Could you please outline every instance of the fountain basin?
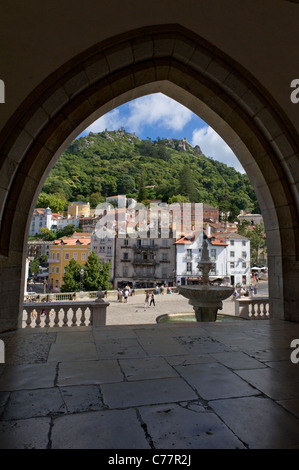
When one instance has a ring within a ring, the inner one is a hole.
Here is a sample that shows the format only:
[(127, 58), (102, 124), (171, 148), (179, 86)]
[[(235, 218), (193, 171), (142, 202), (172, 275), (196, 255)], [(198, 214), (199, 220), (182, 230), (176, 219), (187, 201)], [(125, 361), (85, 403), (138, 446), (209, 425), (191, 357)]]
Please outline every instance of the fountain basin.
[(189, 285), (185, 286), (180, 286), (178, 293), (189, 299), (189, 304), (192, 305), (195, 313), (196, 321), (216, 321), (217, 315), (218, 310), (221, 310), (223, 305), (222, 301), (228, 297), (233, 294), (234, 288), (226, 286), (214, 286), (210, 287), (209, 285)]
[[(197, 321), (195, 315), (193, 314), (188, 313), (184, 314), (185, 313), (181, 313), (179, 314), (167, 314), (161, 315), (156, 318), (156, 322), (159, 323), (192, 323)], [(222, 314), (218, 314), (216, 320), (216, 322), (228, 322), (237, 320), (241, 320), (242, 321), (247, 319), (245, 319), (240, 317), (236, 317), (231, 315)]]

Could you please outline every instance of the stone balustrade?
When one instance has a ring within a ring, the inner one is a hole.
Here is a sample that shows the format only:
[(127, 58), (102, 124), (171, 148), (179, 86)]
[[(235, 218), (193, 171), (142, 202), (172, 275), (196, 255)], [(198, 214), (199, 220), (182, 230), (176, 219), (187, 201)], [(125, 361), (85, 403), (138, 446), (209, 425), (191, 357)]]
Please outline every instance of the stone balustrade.
[(109, 303), (104, 301), (102, 291), (99, 291), (95, 300), (71, 301), (28, 302), (24, 302), (23, 307), (23, 322), (22, 327), (27, 328), (58, 327), (100, 326), (106, 325), (106, 311)]
[(269, 302), (269, 297), (253, 297), (245, 298), (247, 297), (242, 297), (235, 300), (235, 315), (247, 319), (270, 319)]

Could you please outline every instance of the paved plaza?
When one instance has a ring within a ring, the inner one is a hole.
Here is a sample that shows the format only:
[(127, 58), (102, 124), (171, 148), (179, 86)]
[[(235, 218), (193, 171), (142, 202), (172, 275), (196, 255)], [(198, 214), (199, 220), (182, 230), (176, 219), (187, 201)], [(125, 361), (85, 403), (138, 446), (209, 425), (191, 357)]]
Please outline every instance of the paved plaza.
[(299, 448), (299, 365), (291, 362), (291, 341), (299, 336), (299, 324), (276, 320), (238, 320), (227, 322), (205, 323), (155, 324), (155, 316), (175, 311), (187, 313), (190, 306), (176, 294), (156, 297), (156, 307), (143, 309), (143, 297), (133, 296), (126, 305), (112, 300), (108, 309), (107, 326), (95, 327), (25, 329), (0, 335), (5, 342), (5, 364), (0, 365), (0, 448), (73, 449), (95, 448), (100, 449), (214, 449)]

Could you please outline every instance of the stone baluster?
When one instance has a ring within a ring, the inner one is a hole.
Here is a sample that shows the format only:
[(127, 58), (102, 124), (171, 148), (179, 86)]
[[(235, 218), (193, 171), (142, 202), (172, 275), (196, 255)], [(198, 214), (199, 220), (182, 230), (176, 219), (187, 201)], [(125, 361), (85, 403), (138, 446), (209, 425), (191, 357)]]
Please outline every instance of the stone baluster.
[(59, 312), (60, 308), (58, 307), (54, 309), (53, 309), (55, 314), (54, 321), (54, 327), (59, 327)]
[(35, 320), (35, 328), (40, 328), (41, 326), (40, 327), (41, 321), (41, 316), (42, 308), (40, 307), (36, 307), (36, 310), (35, 308), (37, 315), (37, 316)]
[(50, 323), (50, 313), (51, 309), (47, 309), (46, 313), (45, 322), (45, 327), (49, 327)]
[(26, 328), (30, 328), (31, 327), (32, 317), (31, 319), (32, 310), (28, 307), (26, 311), (27, 315), (26, 324)]
[(82, 315), (81, 313), (80, 323), (80, 326), (85, 326), (86, 317), (85, 316), (86, 308), (82, 307), (81, 310)]
[(62, 310), (64, 311), (63, 324), (62, 326), (64, 327), (68, 327), (68, 311), (66, 307)]
[(77, 325), (77, 312), (79, 309), (78, 310), (75, 306), (71, 309), (73, 310), (72, 322), (71, 326), (74, 327), (78, 326)]

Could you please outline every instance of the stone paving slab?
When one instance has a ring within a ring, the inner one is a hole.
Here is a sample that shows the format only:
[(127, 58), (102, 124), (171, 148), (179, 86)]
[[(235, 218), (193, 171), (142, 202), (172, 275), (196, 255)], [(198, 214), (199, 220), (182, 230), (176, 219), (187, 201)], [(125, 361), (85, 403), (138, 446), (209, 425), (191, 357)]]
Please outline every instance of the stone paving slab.
[(0, 378), (0, 391), (9, 391), (29, 389), (49, 388), (54, 386), (56, 374), (56, 364), (34, 364), (14, 365), (6, 367)]
[(275, 400), (289, 399), (298, 397), (299, 387), (299, 382), (294, 380), (288, 379), (282, 374), (278, 371), (272, 368), (265, 368), (267, 369), (240, 370), (235, 372), (243, 379), (271, 398)]
[(217, 414), (234, 433), (251, 449), (299, 449), (299, 428), (297, 419), (280, 406), (268, 398), (260, 397), (245, 397), (226, 400), (219, 400), (208, 403)]
[(228, 427), (213, 413), (205, 411), (201, 406), (196, 412), (194, 407), (186, 407), (170, 404), (166, 406), (161, 405), (149, 407), (138, 408), (142, 419), (147, 425), (147, 430), (151, 437), (155, 449), (175, 449), (179, 442), (179, 449), (245, 449), (244, 445)]
[(56, 418), (54, 421), (51, 435), (52, 449), (151, 449), (146, 436), (135, 410), (108, 410), (77, 414)]
[(104, 403), (111, 408), (124, 408), (132, 406), (148, 405), (152, 404), (172, 402), (197, 399), (198, 397), (191, 387), (187, 385), (185, 381), (180, 378), (165, 378), (158, 380), (147, 380), (131, 382), (125, 382), (114, 384), (103, 384), (101, 387)]
[(178, 377), (177, 373), (167, 362), (164, 358), (160, 357), (153, 357), (155, 358), (133, 359), (127, 359), (119, 360), (120, 366), (125, 375), (126, 380), (130, 381), (150, 379), (170, 377)]
[(60, 341), (59, 343), (55, 343), (51, 346), (48, 358), (48, 362), (55, 362), (81, 360), (94, 360), (98, 359), (96, 347), (92, 342), (79, 342)]
[(13, 421), (6, 421), (0, 422), (0, 449), (47, 449), (49, 442), (48, 435), (50, 427), (50, 418), (33, 418), (31, 419)]
[(123, 375), (117, 361), (113, 360), (107, 360), (103, 361), (87, 361), (65, 362), (59, 364), (57, 380), (57, 386), (76, 385), (99, 384), (103, 383), (120, 382), (124, 380)]
[(194, 364), (182, 366), (175, 366), (176, 370), (180, 373), (191, 386), (195, 388), (201, 397), (206, 400), (253, 395), (260, 393), (251, 386), (244, 380), (240, 379), (235, 373), (218, 363), (206, 363), (204, 364)]

